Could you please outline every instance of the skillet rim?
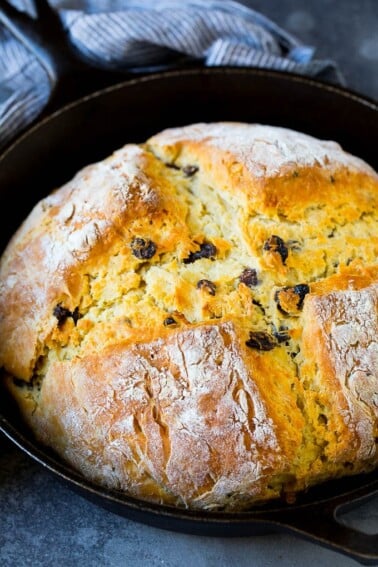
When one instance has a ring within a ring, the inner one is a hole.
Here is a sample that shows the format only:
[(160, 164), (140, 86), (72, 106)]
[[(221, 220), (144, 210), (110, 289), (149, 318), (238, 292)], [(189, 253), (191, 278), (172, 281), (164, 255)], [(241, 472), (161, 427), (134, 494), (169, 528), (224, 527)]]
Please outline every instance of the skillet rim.
[[(80, 491), (89, 493), (99, 499), (106, 499), (110, 504), (114, 502), (126, 508), (157, 516), (165, 516), (174, 519), (179, 517), (185, 520), (203, 522), (218, 522), (222, 519), (228, 521), (253, 522), (276, 513), (307, 509), (315, 506), (332, 504), (337, 505), (346, 504), (361, 496), (372, 497), (378, 492), (378, 470), (368, 473), (368, 482), (330, 497), (325, 497), (308, 502), (293, 504), (288, 507), (273, 507), (268, 509), (258, 506), (241, 513), (208, 512), (200, 510), (193, 510), (151, 503), (127, 495), (117, 491), (104, 488), (89, 481), (58, 458), (51, 457), (43, 446), (29, 439), (3, 415), (0, 408), (0, 431), (18, 447), (25, 454)], [(312, 88), (329, 92), (338, 97), (354, 101), (374, 111), (378, 111), (378, 101), (347, 87), (330, 84), (324, 81), (301, 75), (282, 71), (258, 68), (242, 67), (188, 67), (159, 71), (144, 75), (137, 75), (112, 85), (93, 92), (68, 103), (47, 115), (43, 113), (2, 150), (0, 157), (0, 167), (7, 156), (30, 136), (60, 115), (91, 100), (140, 83), (162, 80), (171, 77), (207, 75), (246, 75), (263, 77), (273, 81), (280, 79), (292, 83), (300, 83)]]
[(236, 74), (256, 75), (262, 77), (279, 78), (295, 83), (301, 83), (332, 93), (361, 104), (373, 110), (378, 111), (378, 102), (372, 98), (348, 87), (331, 84), (319, 79), (289, 72), (259, 68), (219, 66), (220, 67), (198, 67), (178, 68), (153, 72), (149, 74), (133, 76), (122, 81), (95, 91), (80, 97), (46, 114), (42, 112), (33, 122), (17, 135), (15, 139), (0, 149), (0, 164), (13, 149), (25, 139), (37, 130), (61, 114), (90, 100), (138, 83), (149, 82), (177, 76), (187, 75)]

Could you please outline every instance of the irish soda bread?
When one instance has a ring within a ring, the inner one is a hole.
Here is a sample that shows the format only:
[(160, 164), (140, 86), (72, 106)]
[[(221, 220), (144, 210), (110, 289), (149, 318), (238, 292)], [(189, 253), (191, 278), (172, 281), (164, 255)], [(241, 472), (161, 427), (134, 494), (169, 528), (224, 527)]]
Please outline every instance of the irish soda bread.
[(378, 177), (366, 163), (342, 150), (338, 144), (277, 127), (233, 123), (196, 124), (164, 131), (141, 145), (127, 145), (107, 159), (82, 170), (69, 182), (39, 203), (14, 236), (2, 258), (0, 277), (0, 361), (6, 383), (38, 440), (52, 448), (88, 479), (142, 499), (191, 508), (237, 510), (280, 496), (293, 501), (295, 493), (324, 480), (371, 470), (378, 465), (378, 229), (377, 225)]

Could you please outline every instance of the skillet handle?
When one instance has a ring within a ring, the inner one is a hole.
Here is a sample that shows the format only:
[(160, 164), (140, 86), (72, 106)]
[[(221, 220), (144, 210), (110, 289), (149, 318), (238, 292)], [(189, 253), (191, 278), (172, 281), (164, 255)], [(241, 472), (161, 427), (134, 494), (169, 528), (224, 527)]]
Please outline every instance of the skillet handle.
[(366, 497), (355, 498), (352, 502), (345, 504), (336, 502), (336, 504), (324, 506), (324, 504), (312, 505), (307, 509), (291, 511), (287, 510), (278, 521), (279, 529), (298, 536), (348, 556), (365, 565), (378, 565), (378, 534), (366, 534), (346, 525), (338, 518), (343, 512), (363, 504), (373, 497), (378, 495), (378, 491)]

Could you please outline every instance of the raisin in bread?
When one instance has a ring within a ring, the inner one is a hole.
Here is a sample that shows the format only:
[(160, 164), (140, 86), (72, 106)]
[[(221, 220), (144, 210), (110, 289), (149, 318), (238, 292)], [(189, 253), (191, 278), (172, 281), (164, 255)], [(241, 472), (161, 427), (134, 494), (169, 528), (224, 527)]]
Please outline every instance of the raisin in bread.
[(71, 181), (37, 204), (9, 244), (1, 260), (0, 359), (6, 383), (38, 440), (51, 447), (89, 480), (143, 499), (191, 508), (237, 510), (284, 495), (290, 500), (296, 492), (329, 479), (371, 470), (378, 465), (378, 273), (378, 176), (366, 163), (346, 153), (339, 145), (282, 128), (234, 123), (196, 124), (164, 131), (141, 145), (127, 145), (107, 159), (83, 169)]

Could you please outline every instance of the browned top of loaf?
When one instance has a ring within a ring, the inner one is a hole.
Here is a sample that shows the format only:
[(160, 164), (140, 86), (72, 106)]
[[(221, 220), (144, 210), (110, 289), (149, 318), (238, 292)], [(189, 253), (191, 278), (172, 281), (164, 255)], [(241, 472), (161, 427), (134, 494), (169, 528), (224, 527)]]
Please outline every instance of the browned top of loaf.
[[(130, 144), (103, 162), (87, 167), (65, 186), (39, 203), (14, 238), (2, 259), (1, 270), (0, 331), (2, 339), (0, 347), (0, 363), (17, 376), (26, 379), (30, 378), (37, 360), (43, 352), (45, 342), (56, 327), (56, 319), (52, 314), (55, 306), (62, 302), (73, 313), (83, 292), (83, 272), (96, 262), (106, 262), (116, 241), (123, 240), (126, 247), (133, 235), (153, 237), (158, 243), (158, 254), (170, 251), (180, 260), (197, 247), (204, 234), (194, 235), (185, 222), (187, 205), (180, 201), (172, 188), (172, 181), (152, 152)], [(302, 218), (305, 211), (321, 204), (329, 214), (325, 220), (328, 224), (351, 222), (359, 217), (375, 212), (377, 176), (365, 162), (347, 154), (334, 142), (324, 142), (296, 132), (267, 126), (225, 123), (221, 124), (202, 124), (166, 131), (152, 138), (148, 144), (155, 154), (169, 163), (189, 163), (199, 166), (204, 182), (232, 195), (243, 212), (253, 216), (260, 214), (262, 218), (292, 222)], [(251, 251), (270, 267), (281, 271), (285, 269), (278, 254), (262, 255), (260, 239), (251, 239), (242, 216), (240, 222)], [(227, 248), (228, 242), (218, 242), (218, 249)], [(273, 230), (259, 227), (267, 236)]]
[[(71, 462), (95, 480), (161, 501), (208, 507), (227, 505), (238, 508), (254, 500), (277, 496), (281, 489), (296, 490), (319, 480), (347, 472), (351, 462), (356, 472), (377, 462), (378, 415), (377, 268), (378, 240), (377, 223), (378, 177), (370, 167), (332, 142), (319, 141), (303, 134), (269, 126), (224, 123), (196, 125), (164, 131), (141, 146), (127, 145), (104, 161), (85, 168), (74, 179), (39, 203), (13, 238), (2, 259), (0, 271), (0, 363), (10, 375), (29, 382), (36, 392), (11, 386), (39, 437), (59, 450)], [(135, 239), (145, 247), (145, 253), (135, 252)], [(120, 455), (128, 455), (127, 466)]]
[[(348, 219), (355, 217), (354, 206), (359, 210), (369, 209), (376, 198), (374, 177), (377, 182), (376, 173), (362, 160), (347, 153), (336, 142), (319, 140), (304, 134), (287, 129), (254, 124), (222, 123), (208, 124), (207, 123), (166, 130), (150, 139), (149, 144), (158, 155), (175, 162), (200, 163), (210, 181), (220, 189), (234, 193), (249, 210), (268, 216), (280, 216), (293, 221), (303, 218), (303, 209), (315, 204), (324, 203), (337, 210), (341, 206)], [(344, 185), (343, 191), (330, 188), (330, 180), (335, 178), (336, 171), (338, 181)]]

